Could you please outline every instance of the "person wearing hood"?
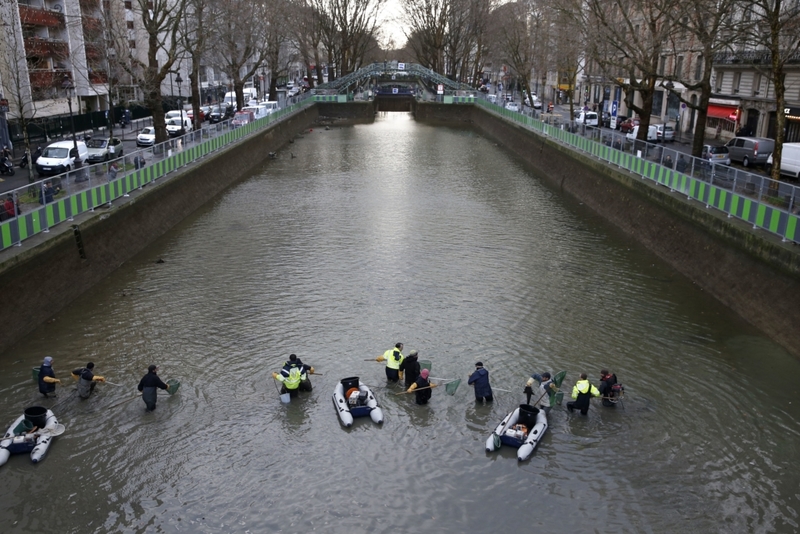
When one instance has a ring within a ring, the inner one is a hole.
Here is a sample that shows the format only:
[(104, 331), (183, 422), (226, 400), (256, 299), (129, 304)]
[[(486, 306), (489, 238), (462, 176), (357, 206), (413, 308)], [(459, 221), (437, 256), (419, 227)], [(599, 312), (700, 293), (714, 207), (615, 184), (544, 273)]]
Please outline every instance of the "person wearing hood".
[(493, 394), (489, 380), (489, 373), (483, 366), (481, 361), (475, 363), (476, 369), (469, 377), (468, 384), (474, 386), (476, 401), (480, 402), (484, 400), (487, 402), (493, 402)]
[(157, 389), (167, 390), (168, 386), (158, 377), (157, 372), (158, 368), (155, 364), (148, 367), (148, 373), (143, 377), (138, 385), (138, 389), (142, 394), (142, 398), (146, 405), (146, 411), (151, 412), (156, 409), (157, 395)]
[[(314, 367), (304, 364), (296, 354), (290, 354), (289, 360), (286, 361), (280, 373), (273, 373), (274, 378), (286, 383), (283, 379), (288, 379), (293, 369), (298, 369), (300, 378), (299, 388), (294, 388), (303, 391), (312, 391), (312, 386), (308, 377), (309, 374), (314, 374)], [(282, 379), (276, 375), (280, 374), (284, 378)], [(282, 391), (284, 394), (286, 391)]]
[(400, 373), (404, 373), (405, 379), (405, 385), (407, 388), (415, 383), (420, 374), (420, 366), (418, 360), (418, 351), (413, 349), (400, 365), (399, 369)]
[(402, 379), (403, 379), (403, 371), (400, 370), (400, 366), (405, 358), (402, 353), (403, 343), (397, 342), (395, 347), (386, 351), (375, 359), (379, 362), (386, 362), (385, 372), (388, 380), (395, 383)]
[(77, 377), (78, 381), (77, 391), (80, 398), (87, 399), (92, 394), (97, 382), (105, 382), (105, 378), (101, 376), (97, 376), (93, 374), (94, 362), (88, 362), (86, 367), (72, 371), (73, 377)]
[(437, 387), (437, 384), (431, 384), (428, 379), (429, 375), (429, 369), (422, 369), (416, 380), (407, 390), (407, 392), (415, 391), (415, 400), (416, 404), (421, 405), (427, 404), (432, 395), (432, 388)]
[(587, 415), (590, 404), (591, 397), (596, 397), (600, 396), (599, 390), (589, 382), (587, 373), (582, 373), (579, 380), (573, 388), (572, 395), (573, 401), (567, 403), (567, 407), (570, 412), (577, 408), (582, 415)]
[(56, 385), (61, 383), (61, 381), (55, 377), (52, 367), (53, 358), (47, 355), (44, 359), (39, 372), (38, 379), (39, 391), (43, 394), (45, 398), (56, 397), (55, 393)]

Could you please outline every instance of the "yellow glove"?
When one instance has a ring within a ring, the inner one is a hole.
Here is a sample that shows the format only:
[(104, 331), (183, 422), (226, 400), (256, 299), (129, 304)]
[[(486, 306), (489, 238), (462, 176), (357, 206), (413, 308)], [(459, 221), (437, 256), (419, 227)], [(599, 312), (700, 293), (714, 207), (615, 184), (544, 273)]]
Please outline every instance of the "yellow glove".
[(277, 372), (273, 372), (272, 375), (273, 378), (276, 379), (278, 378), (278, 374)]
[(60, 380), (52, 377), (46, 376), (42, 378), (42, 380), (47, 383), (60, 383)]
[(386, 360), (385, 359), (383, 355), (381, 355), (376, 358), (377, 363), (378, 362), (382, 362)]
[(312, 366), (309, 371), (311, 373), (309, 374), (314, 374), (314, 369)]
[(415, 390), (417, 388), (417, 384), (415, 383), (408, 388), (407, 392), (411, 392)]
[(399, 378), (401, 381), (404, 377), (404, 371), (399, 371)]
[(431, 383), (430, 388), (434, 388), (438, 386), (440, 384), (432, 384)]
[(101, 376), (96, 376), (92, 379), (95, 381), (100, 382), (105, 382), (105, 378)]
[(529, 378), (526, 383), (527, 388), (528, 387), (531, 387), (533, 384), (534, 380), (533, 378)]
[(71, 375), (74, 380), (78, 380), (80, 377), (80, 375), (73, 373), (71, 373)]

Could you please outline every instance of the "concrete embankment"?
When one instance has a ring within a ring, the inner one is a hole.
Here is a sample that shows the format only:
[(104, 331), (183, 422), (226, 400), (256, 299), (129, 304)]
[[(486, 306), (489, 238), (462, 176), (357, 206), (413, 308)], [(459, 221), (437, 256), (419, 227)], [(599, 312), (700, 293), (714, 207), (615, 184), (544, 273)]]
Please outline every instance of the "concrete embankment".
[(269, 152), (277, 151), (299, 133), (315, 124), (319, 116), (319, 107), (310, 106), (259, 133), (209, 156), (115, 202), (111, 207), (80, 215), (70, 224), (62, 224), (24, 241), (22, 246), (0, 252), (0, 293), (3, 303), (0, 313), (0, 352), (5, 352), (24, 336), (116, 270), (121, 265), (224, 190), (240, 180), (269, 157)]
[(750, 225), (698, 203), (687, 200), (685, 196), (567, 148), (551, 139), (501, 119), (477, 106), (422, 104), (416, 106), (416, 119), (428, 122), (468, 123), (522, 159), (554, 186), (571, 195), (620, 228), (706, 291), (795, 355), (800, 358), (800, 248), (762, 231), (754, 231)]

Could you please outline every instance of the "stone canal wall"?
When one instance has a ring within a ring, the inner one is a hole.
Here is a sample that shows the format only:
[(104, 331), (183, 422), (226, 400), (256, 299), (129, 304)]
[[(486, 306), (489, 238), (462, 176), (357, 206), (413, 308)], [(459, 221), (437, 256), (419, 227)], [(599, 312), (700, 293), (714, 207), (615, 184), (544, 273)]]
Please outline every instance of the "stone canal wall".
[(64, 223), (25, 241), (21, 246), (6, 250), (0, 256), (0, 289), (3, 305), (0, 309), (0, 352), (6, 352), (21, 338), (113, 272), (122, 264), (141, 251), (204, 204), (241, 179), (296, 135), (314, 124), (318, 117), (318, 106), (310, 106), (254, 135), (208, 156), (118, 200), (109, 208), (100, 208), (77, 216), (72, 223)]
[(477, 106), (417, 104), (416, 119), (434, 123), (441, 122), (469, 124), (522, 159), (551, 185), (572, 196), (636, 239), (670, 265), (795, 355), (800, 358), (800, 248), (762, 231), (754, 231), (751, 225), (712, 209), (699, 202), (687, 200), (686, 196), (567, 147), (552, 139), (501, 118)]

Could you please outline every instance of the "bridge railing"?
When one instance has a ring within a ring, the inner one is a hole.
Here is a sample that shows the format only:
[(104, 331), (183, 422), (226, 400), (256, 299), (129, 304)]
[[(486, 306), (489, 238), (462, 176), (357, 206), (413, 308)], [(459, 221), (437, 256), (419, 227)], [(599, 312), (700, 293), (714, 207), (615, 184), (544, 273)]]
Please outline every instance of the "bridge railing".
[(785, 241), (800, 243), (798, 224), (800, 220), (800, 187), (725, 165), (717, 164), (682, 153), (661, 143), (657, 144), (631, 139), (619, 132), (576, 124), (572, 121), (559, 124), (550, 116), (547, 122), (522, 113), (511, 111), (479, 97), (475, 103), (496, 115), (535, 131), (577, 151), (591, 155), (609, 164), (629, 171), (638, 176), (686, 196), (688, 200), (694, 200), (751, 224), (754, 229), (762, 229), (779, 236)]
[(208, 155), (217, 152), (282, 120), (313, 103), (312, 95), (302, 95), (296, 102), (254, 122), (238, 127), (230, 120), (208, 126), (158, 144), (97, 165), (85, 165), (68, 173), (42, 179), (7, 193), (0, 214), (0, 250), (21, 245), (24, 240), (41, 233), (46, 233), (55, 226), (72, 220), (78, 215), (112, 203), (149, 184), (156, 184), (159, 179)]

